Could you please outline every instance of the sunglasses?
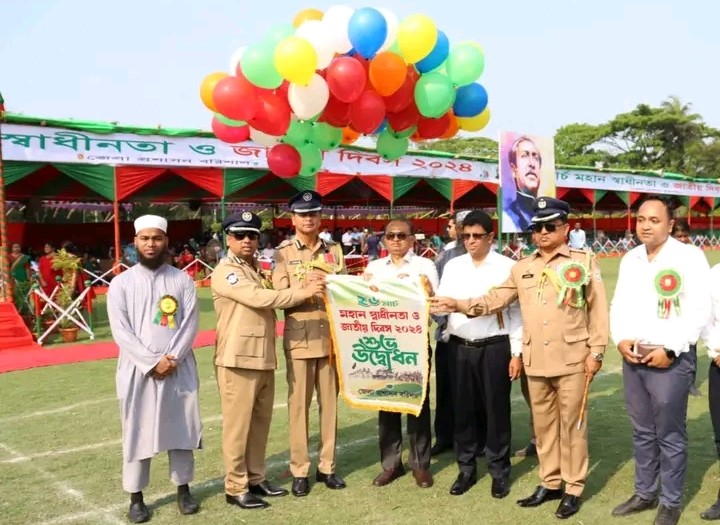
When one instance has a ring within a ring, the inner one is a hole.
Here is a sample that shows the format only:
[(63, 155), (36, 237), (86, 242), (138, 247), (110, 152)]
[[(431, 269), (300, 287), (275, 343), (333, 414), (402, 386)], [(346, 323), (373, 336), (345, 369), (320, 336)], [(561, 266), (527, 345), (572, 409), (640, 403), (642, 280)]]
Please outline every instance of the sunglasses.
[(487, 233), (476, 233), (472, 232), (474, 233), (463, 233), (462, 236), (465, 241), (472, 239), (475, 240), (481, 240), (491, 234)]
[(385, 238), (389, 240), (398, 240), (402, 241), (406, 240), (409, 236), (409, 234), (404, 232), (389, 232), (385, 234)]
[(544, 228), (547, 233), (554, 233), (558, 227), (563, 226), (563, 224), (551, 223), (536, 223), (531, 225), (531, 231), (535, 233), (540, 233)]
[(247, 238), (252, 241), (253, 240), (258, 240), (259, 238), (259, 234), (255, 232), (239, 232), (235, 233), (230, 233), (230, 235), (239, 241), (245, 240)]

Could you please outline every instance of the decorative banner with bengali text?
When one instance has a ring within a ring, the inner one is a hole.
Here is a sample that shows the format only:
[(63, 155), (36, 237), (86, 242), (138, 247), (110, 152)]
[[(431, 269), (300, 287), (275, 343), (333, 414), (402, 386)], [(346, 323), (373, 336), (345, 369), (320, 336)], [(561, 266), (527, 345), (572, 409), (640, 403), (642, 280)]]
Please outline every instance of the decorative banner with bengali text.
[(341, 392), (344, 399), (351, 407), (368, 410), (397, 412), (419, 415), (426, 396), (429, 376), (429, 304), (421, 280), (366, 281), (362, 277), (331, 275), (327, 277), (327, 296), (326, 307), (330, 322)]

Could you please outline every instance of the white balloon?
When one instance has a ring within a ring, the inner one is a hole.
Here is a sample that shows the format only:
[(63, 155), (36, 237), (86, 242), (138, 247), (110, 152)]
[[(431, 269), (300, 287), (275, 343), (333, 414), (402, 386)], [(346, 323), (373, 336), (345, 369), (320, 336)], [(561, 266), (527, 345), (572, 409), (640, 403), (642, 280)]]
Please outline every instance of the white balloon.
[(247, 48), (247, 46), (242, 46), (235, 51), (231, 57), (229, 67), (228, 73), (233, 76), (237, 76), (237, 70), (243, 55)]
[(329, 8), (325, 13), (322, 21), (330, 38), (333, 43), (334, 51), (340, 54), (344, 54), (348, 52), (353, 48), (349, 38), (348, 31), (349, 22), (355, 11), (352, 7), (337, 5)]
[(307, 20), (295, 31), (295, 36), (301, 37), (309, 41), (314, 48), (316, 52), (318, 60), (317, 65), (317, 69), (323, 69), (327, 67), (335, 56), (335, 45), (326, 27), (321, 21), (315, 20)]
[(386, 21), (387, 25), (387, 34), (386, 39), (379, 51), (380, 52), (386, 51), (392, 46), (396, 39), (399, 27), (399, 21), (396, 15), (387, 8), (378, 8), (377, 10), (382, 14)]
[(280, 141), (280, 137), (272, 136), (260, 131), (250, 127), (250, 137), (252, 141), (262, 146), (270, 148), (279, 143)]
[(325, 107), (329, 99), (329, 89), (325, 80), (319, 74), (315, 74), (307, 86), (290, 83), (288, 90), (288, 101), (292, 110), (299, 119), (306, 120), (318, 115)]

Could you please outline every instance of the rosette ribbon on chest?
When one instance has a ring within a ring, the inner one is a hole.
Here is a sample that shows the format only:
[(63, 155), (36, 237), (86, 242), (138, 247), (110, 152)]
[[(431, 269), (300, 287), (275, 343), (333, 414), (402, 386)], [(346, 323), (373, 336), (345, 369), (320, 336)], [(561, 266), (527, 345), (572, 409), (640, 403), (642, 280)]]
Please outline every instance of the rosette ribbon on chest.
[(682, 288), (682, 277), (678, 272), (672, 269), (663, 269), (658, 272), (654, 282), (656, 291), (658, 295), (657, 309), (658, 317), (668, 319), (673, 306), (677, 315), (680, 315), (680, 302), (679, 298)]
[(175, 316), (178, 312), (179, 306), (177, 299), (170, 295), (165, 295), (160, 300), (158, 304), (158, 310), (153, 321), (155, 325), (166, 326), (171, 329), (176, 329)]

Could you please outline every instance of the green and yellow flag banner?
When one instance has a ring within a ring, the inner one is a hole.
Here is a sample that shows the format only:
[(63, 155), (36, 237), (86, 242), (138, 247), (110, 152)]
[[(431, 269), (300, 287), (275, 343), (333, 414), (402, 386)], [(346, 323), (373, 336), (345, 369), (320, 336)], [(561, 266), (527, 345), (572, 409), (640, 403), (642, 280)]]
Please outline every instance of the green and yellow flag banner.
[(379, 410), (419, 415), (426, 396), (429, 372), (429, 303), (421, 281), (409, 279), (386, 281), (377, 280), (367, 281), (357, 276), (332, 275), (327, 277), (327, 296), (326, 307), (330, 320), (334, 351), (342, 396), (351, 407), (375, 411)]

